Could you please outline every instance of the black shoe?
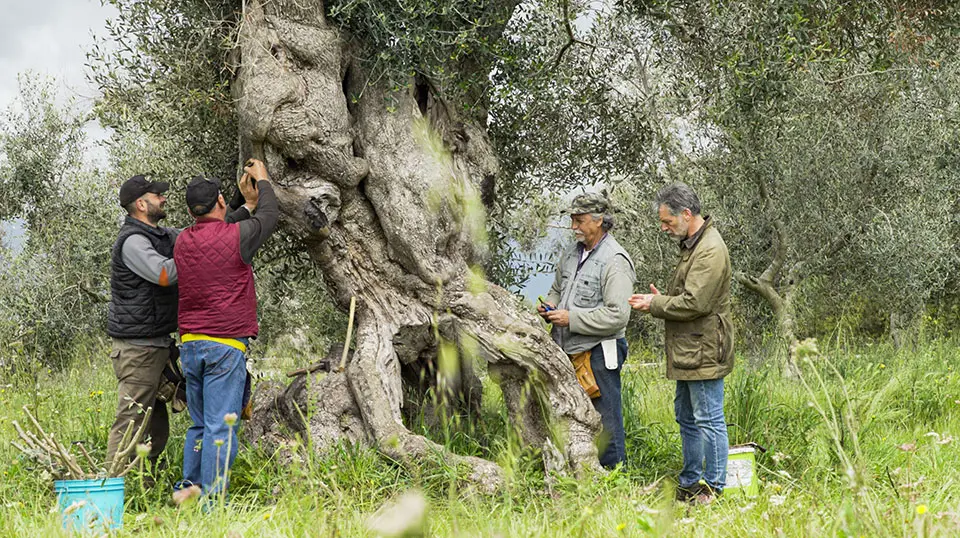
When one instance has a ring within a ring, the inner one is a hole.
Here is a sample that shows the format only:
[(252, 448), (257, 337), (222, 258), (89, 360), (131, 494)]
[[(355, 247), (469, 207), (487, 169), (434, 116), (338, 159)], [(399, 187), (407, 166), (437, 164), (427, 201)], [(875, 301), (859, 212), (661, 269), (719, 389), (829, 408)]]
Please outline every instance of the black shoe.
[(704, 486), (698, 482), (690, 486), (686, 487), (677, 486), (676, 491), (676, 495), (675, 497), (677, 502), (682, 502), (686, 503), (694, 501), (701, 492)]

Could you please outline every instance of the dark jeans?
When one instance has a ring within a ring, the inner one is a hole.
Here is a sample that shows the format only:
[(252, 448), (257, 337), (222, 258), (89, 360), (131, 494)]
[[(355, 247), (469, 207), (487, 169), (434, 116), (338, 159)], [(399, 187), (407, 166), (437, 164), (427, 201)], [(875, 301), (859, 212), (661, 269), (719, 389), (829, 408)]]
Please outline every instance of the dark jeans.
[(156, 460), (167, 444), (169, 433), (169, 423), (166, 404), (156, 399), (162, 372), (168, 360), (170, 347), (135, 346), (119, 339), (113, 339), (111, 358), (115, 374), (118, 380), (118, 405), (114, 423), (111, 428), (108, 440), (107, 461), (111, 462), (116, 452), (124, 447), (119, 446), (130, 421), (134, 422), (134, 433), (140, 427), (147, 407), (152, 407), (153, 411), (150, 423), (145, 431), (145, 438), (139, 442), (151, 442), (150, 460)]
[(616, 345), (618, 357), (616, 370), (608, 370), (605, 365), (602, 345), (595, 346), (591, 351), (591, 365), (601, 396), (592, 400), (595, 409), (600, 413), (603, 429), (598, 439), (599, 461), (606, 468), (611, 469), (621, 463), (626, 463), (625, 440), (621, 399), (621, 369), (628, 353), (628, 345), (625, 338), (619, 338)]
[[(204, 494), (211, 495), (226, 491), (228, 483), (228, 470), (236, 456), (238, 449), (237, 430), (239, 426), (246, 375), (245, 355), (243, 351), (224, 344), (203, 340), (183, 342), (181, 349), (181, 362), (186, 379), (187, 403), (193, 425), (188, 429), (184, 448), (183, 481), (176, 485), (175, 490), (190, 484), (200, 485)], [(235, 414), (236, 423), (232, 427), (224, 421), (227, 414)]]

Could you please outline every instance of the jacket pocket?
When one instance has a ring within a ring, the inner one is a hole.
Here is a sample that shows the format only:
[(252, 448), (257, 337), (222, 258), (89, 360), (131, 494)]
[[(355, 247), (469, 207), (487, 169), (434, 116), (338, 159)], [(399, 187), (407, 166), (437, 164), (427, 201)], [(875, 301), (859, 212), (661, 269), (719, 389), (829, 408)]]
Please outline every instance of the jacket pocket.
[(673, 354), (672, 359), (674, 367), (681, 369), (697, 369), (703, 365), (703, 334), (699, 333), (682, 333), (674, 335), (673, 344)]
[(599, 281), (591, 278), (583, 278), (577, 287), (574, 294), (573, 301), (574, 306), (585, 309), (597, 307), (601, 301), (601, 291), (599, 288)]
[(574, 298), (573, 304), (577, 307), (586, 309), (596, 307), (599, 301), (599, 293), (591, 290), (578, 290)]
[(732, 327), (724, 319), (722, 315), (717, 315), (718, 323), (719, 354), (717, 362), (722, 364), (727, 362), (727, 358), (733, 348), (733, 334)]

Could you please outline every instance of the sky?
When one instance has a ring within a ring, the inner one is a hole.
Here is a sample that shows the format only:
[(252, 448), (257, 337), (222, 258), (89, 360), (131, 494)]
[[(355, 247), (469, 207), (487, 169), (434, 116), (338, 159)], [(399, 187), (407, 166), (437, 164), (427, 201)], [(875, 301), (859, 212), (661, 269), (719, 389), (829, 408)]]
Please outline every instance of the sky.
[[(106, 36), (105, 21), (117, 13), (111, 6), (102, 6), (100, 0), (8, 0), (4, 3), (0, 23), (0, 110), (6, 110), (19, 95), (18, 76), (29, 71), (55, 79), (59, 97), (65, 100), (72, 97), (79, 108), (88, 110), (98, 92), (86, 79), (86, 53), (94, 42), (94, 35)], [(0, 223), (3, 230), (5, 243), (17, 249), (22, 239), (22, 227), (17, 223)], [(98, 125), (90, 125), (87, 130), (91, 138), (102, 138), (105, 133)]]
[(31, 70), (39, 74), (54, 77), (63, 96), (76, 96), (78, 105), (85, 108), (90, 106), (97, 92), (86, 80), (85, 53), (93, 44), (93, 33), (104, 37), (106, 19), (115, 15), (115, 10), (110, 6), (102, 6), (99, 0), (28, 0), (5, 3), (0, 20), (0, 104), (5, 109), (18, 94), (17, 75)]

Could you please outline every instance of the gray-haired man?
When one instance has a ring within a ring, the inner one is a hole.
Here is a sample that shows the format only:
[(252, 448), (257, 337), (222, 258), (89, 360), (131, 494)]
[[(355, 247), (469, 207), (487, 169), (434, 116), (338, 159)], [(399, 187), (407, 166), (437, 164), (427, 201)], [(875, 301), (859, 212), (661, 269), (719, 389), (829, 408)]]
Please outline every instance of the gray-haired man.
[(734, 331), (731, 312), (731, 263), (726, 245), (710, 218), (702, 216), (699, 196), (683, 182), (666, 185), (658, 192), (655, 203), (663, 231), (679, 243), (679, 259), (672, 281), (662, 294), (652, 283), (649, 294), (638, 294), (631, 297), (630, 306), (665, 321), (666, 376), (676, 381), (675, 412), (681, 435), (683, 462), (677, 493), (678, 500), (708, 503), (721, 494), (725, 485), (728, 454), (728, 436), (723, 408), (724, 396), (724, 377), (732, 371), (734, 363)]
[(551, 334), (560, 347), (571, 357), (581, 384), (592, 399), (595, 409), (600, 413), (604, 429), (600, 445), (600, 463), (608, 469), (626, 461), (625, 440), (622, 415), (620, 370), (628, 351), (625, 329), (630, 313), (629, 301), (636, 277), (632, 259), (609, 233), (614, 224), (610, 203), (604, 196), (594, 193), (577, 195), (568, 210), (577, 240), (560, 255), (554, 282), (544, 304), (538, 306), (539, 315), (552, 324)]

